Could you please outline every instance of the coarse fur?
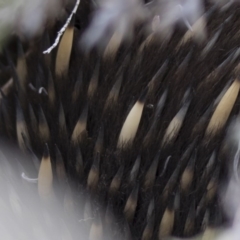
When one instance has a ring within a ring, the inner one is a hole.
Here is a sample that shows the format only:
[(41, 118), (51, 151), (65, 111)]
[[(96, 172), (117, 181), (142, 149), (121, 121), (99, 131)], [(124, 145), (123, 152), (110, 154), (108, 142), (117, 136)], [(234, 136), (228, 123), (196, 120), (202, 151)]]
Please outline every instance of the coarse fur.
[[(1, 139), (17, 142), (23, 154), (30, 154), (36, 161), (23, 164), (26, 169), (32, 163), (38, 176), (38, 193), (43, 201), (49, 201), (56, 185), (56, 197), (62, 204), (64, 196), (70, 189), (74, 189), (74, 209), (93, 219), (88, 230), (90, 239), (105, 239), (104, 229), (109, 229), (110, 239), (117, 236), (132, 239), (162, 239), (169, 236), (190, 237), (209, 228), (220, 226), (229, 222), (224, 213), (219, 193), (222, 187), (228, 180), (228, 169), (231, 164), (232, 149), (229, 145), (226, 136), (227, 128), (231, 119), (239, 114), (239, 31), (239, 7), (234, 5), (223, 12), (211, 5), (207, 6), (207, 26), (208, 36), (206, 41), (198, 45), (192, 37), (186, 42), (182, 42), (186, 29), (176, 29), (172, 37), (165, 41), (155, 35), (147, 42), (143, 22), (136, 25), (132, 42), (123, 41), (117, 51), (106, 45), (103, 51), (96, 48), (87, 53), (79, 46), (79, 39), (89, 23), (91, 7), (88, 1), (82, 1), (77, 12), (63, 36), (58, 48), (48, 55), (41, 54), (54, 40), (55, 33), (63, 23), (59, 22), (31, 44), (14, 39), (6, 47), (2, 57), (1, 86), (5, 84), (11, 76), (13, 80), (11, 89), (6, 93), (2, 86), (1, 107)], [(85, 204), (79, 204), (77, 199), (84, 194)]]

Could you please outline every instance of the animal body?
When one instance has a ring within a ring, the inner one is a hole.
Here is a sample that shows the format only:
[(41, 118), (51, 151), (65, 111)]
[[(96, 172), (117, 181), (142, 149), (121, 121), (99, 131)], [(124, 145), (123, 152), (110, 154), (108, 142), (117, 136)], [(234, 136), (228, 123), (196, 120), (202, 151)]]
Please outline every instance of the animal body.
[[(59, 234), (64, 239), (164, 239), (171, 236), (182, 237), (191, 237), (201, 232), (229, 223), (229, 219), (223, 210), (223, 205), (219, 194), (223, 186), (228, 182), (235, 146), (229, 139), (227, 132), (230, 122), (238, 116), (239, 112), (239, 28), (239, 8), (234, 5), (227, 9), (221, 11), (212, 4), (208, 4), (204, 17), (207, 33), (207, 38), (199, 43), (195, 42), (195, 28), (189, 30), (176, 28), (172, 36), (167, 39), (162, 39), (154, 31), (146, 37), (143, 21), (135, 26), (132, 41), (119, 41), (118, 35), (111, 35), (100, 52), (96, 47), (86, 53), (79, 45), (82, 34), (89, 25), (91, 6), (87, 1), (82, 1), (77, 12), (63, 35), (57, 48), (49, 54), (43, 54), (53, 41), (57, 30), (62, 25), (61, 21), (46, 29), (43, 34), (30, 43), (13, 38), (6, 46), (1, 58), (1, 92), (0, 127), (2, 144), (1, 161), (4, 180), (10, 184), (3, 186), (3, 206), (7, 206), (17, 223), (31, 215), (31, 209), (39, 221), (26, 223), (23, 227), (32, 239), (40, 239), (41, 234), (51, 234), (44, 239), (59, 239)], [(18, 143), (18, 154), (10, 148), (3, 147)], [(43, 214), (37, 207), (43, 207)], [(27, 209), (29, 200), (32, 207)], [(28, 223), (32, 231), (27, 230)], [(58, 232), (59, 227), (63, 232)]]

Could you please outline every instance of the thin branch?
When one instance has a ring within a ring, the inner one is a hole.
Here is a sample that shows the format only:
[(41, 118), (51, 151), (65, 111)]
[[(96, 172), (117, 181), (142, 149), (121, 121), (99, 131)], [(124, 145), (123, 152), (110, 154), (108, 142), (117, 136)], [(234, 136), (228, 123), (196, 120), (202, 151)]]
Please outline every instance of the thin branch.
[(58, 34), (53, 45), (46, 50), (44, 52), (43, 50), (43, 54), (48, 54), (57, 46), (59, 42), (61, 37), (65, 31), (69, 24), (72, 18), (73, 14), (75, 14), (77, 10), (80, 3), (80, 0), (76, 0), (76, 3), (73, 9), (73, 10), (67, 20), (63, 27), (62, 27), (58, 33)]

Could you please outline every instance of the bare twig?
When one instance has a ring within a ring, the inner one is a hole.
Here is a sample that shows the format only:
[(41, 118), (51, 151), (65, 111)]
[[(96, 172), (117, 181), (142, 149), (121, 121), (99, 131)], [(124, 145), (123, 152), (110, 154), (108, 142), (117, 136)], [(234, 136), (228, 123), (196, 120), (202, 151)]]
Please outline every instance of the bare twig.
[(53, 45), (46, 50), (44, 52), (43, 50), (43, 54), (48, 54), (57, 46), (59, 42), (61, 37), (65, 31), (69, 24), (72, 18), (73, 14), (75, 14), (77, 10), (80, 3), (80, 0), (76, 0), (76, 3), (73, 9), (73, 10), (67, 20), (63, 27), (62, 27), (58, 33), (58, 34)]

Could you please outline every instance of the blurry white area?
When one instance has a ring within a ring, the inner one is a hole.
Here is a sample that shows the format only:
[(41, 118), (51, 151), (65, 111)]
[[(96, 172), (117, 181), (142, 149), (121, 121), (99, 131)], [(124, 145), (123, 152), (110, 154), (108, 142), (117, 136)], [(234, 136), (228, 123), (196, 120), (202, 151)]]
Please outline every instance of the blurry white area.
[[(154, 0), (145, 6), (143, 0), (90, 0), (90, 4), (95, 8), (90, 25), (83, 35), (81, 41), (83, 48), (88, 50), (95, 46), (105, 46), (110, 39), (114, 34), (122, 40), (131, 38), (133, 33), (133, 26), (139, 21), (152, 19), (158, 15), (160, 20), (158, 26), (154, 27), (154, 32), (158, 32), (164, 38), (171, 37), (175, 27), (179, 23), (185, 26), (187, 29), (192, 30), (193, 24), (204, 14), (203, 0)], [(30, 38), (41, 32), (47, 24), (56, 18), (61, 17), (64, 11), (62, 7), (69, 2), (73, 4), (77, 2), (76, 0), (0, 0), (0, 41), (4, 34), (16, 33), (20, 36)], [(240, 0), (210, 0), (221, 6), (230, 5), (234, 2), (238, 2)]]
[(157, 13), (160, 15), (161, 23), (159, 27), (159, 33), (165, 37), (170, 37), (176, 24), (179, 23), (184, 25), (189, 29), (191, 30), (192, 25), (201, 17), (204, 11), (203, 7), (202, 3), (203, 4), (202, 0), (158, 0), (157, 7)]
[(227, 187), (223, 194), (223, 203), (225, 208), (225, 212), (228, 216), (229, 218), (234, 220), (233, 221), (232, 226), (231, 226), (220, 234), (216, 239), (217, 240), (239, 240), (240, 238), (240, 186), (238, 181), (233, 177)]
[(27, 169), (26, 173), (33, 177), (36, 173), (30, 165), (32, 165), (31, 159), (26, 156), (21, 154), (15, 147), (10, 147), (1, 141), (0, 145), (3, 151), (0, 150), (0, 240), (71, 240), (80, 239), (85, 240), (89, 239), (89, 232), (92, 226), (94, 218), (85, 219), (84, 214), (79, 211), (79, 206), (91, 205), (90, 200), (85, 200), (84, 194), (75, 198), (75, 192), (71, 187), (71, 191), (63, 191), (64, 188), (53, 188), (58, 191), (58, 196), (64, 196), (64, 200), (58, 197), (49, 202), (42, 202), (39, 196), (36, 183), (31, 183), (22, 178), (21, 173)]
[(5, 32), (12, 33), (14, 32), (25, 37), (32, 37), (44, 28), (47, 20), (52, 20), (58, 17), (61, 12), (61, 8), (66, 1), (67, 0), (0, 0), (0, 32)]
[(84, 47), (88, 49), (97, 45), (104, 45), (109, 39), (114, 32), (117, 32), (119, 36), (123, 36), (123, 38), (128, 38), (132, 36), (133, 28), (137, 21), (149, 18), (149, 17), (153, 19), (157, 16), (159, 16), (158, 26), (154, 26), (154, 32), (157, 32), (165, 38), (170, 37), (176, 25), (177, 24), (181, 23), (189, 29), (202, 15), (204, 11), (202, 0), (155, 0), (144, 6), (143, 1), (139, 0), (95, 0), (95, 6), (98, 6), (95, 12), (94, 12), (92, 21), (89, 27), (83, 36), (82, 43)]
[[(240, 189), (239, 184), (233, 177), (227, 187), (226, 191), (223, 196), (223, 202), (225, 206), (225, 211), (229, 218), (234, 219), (233, 226), (237, 225), (240, 226), (239, 223), (240, 225)], [(239, 229), (240, 231), (240, 228)]]
[(140, 0), (100, 0), (96, 1), (98, 8), (94, 13), (92, 21), (89, 27), (85, 32), (82, 39), (82, 43), (84, 47), (88, 49), (96, 45), (96, 44), (100, 44), (106, 42), (113, 34), (115, 31), (119, 36), (123, 36), (127, 38), (131, 36), (132, 34), (134, 24), (139, 20), (143, 20), (146, 16), (146, 13), (143, 5)]
[[(200, 20), (205, 11), (203, 0), (153, 0), (144, 6), (144, 0), (92, 0), (92, 4), (96, 8), (93, 14), (91, 23), (83, 35), (81, 43), (84, 49), (87, 50), (95, 46), (105, 46), (113, 34), (117, 35), (121, 39), (128, 39), (132, 36), (134, 24), (140, 20), (146, 20), (151, 22), (158, 16), (158, 22), (151, 28), (153, 32), (158, 33), (162, 38), (167, 39), (171, 37), (175, 27), (180, 24), (188, 30), (194, 32), (196, 40), (203, 39), (206, 34), (205, 29), (202, 29), (202, 25), (203, 18), (200, 24)], [(223, 10), (228, 8), (233, 2), (239, 2), (239, 0), (211, 0), (213, 3), (218, 5)], [(196, 26), (193, 24), (199, 22)]]
[(230, 125), (228, 129), (227, 137), (228, 147), (233, 148), (233, 156), (229, 156), (229, 170), (231, 177), (229, 182), (222, 191), (222, 202), (225, 212), (229, 219), (233, 221), (232, 225), (217, 238), (217, 240), (240, 240), (240, 179), (239, 165), (240, 155), (240, 114), (232, 120)]

